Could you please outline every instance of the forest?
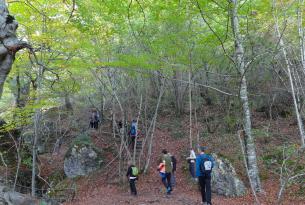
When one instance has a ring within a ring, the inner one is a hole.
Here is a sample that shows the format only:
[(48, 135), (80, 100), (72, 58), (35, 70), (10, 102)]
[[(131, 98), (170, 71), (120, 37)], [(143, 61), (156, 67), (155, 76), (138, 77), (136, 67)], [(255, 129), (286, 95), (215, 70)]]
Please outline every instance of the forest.
[[(0, 0), (0, 205), (71, 205), (158, 204), (193, 205), (202, 204), (197, 177), (193, 175), (194, 161), (199, 162), (197, 157), (192, 158), (192, 152), (199, 154), (201, 149), (214, 159), (211, 177), (212, 203), (218, 205), (267, 205), (272, 204), (305, 205), (305, 57), (305, 0)], [(162, 159), (166, 166), (165, 155), (174, 156), (177, 162), (172, 168), (169, 194), (158, 166)], [(130, 195), (131, 175), (126, 174), (131, 166), (137, 167), (137, 172), (130, 172), (136, 176), (137, 197)]]

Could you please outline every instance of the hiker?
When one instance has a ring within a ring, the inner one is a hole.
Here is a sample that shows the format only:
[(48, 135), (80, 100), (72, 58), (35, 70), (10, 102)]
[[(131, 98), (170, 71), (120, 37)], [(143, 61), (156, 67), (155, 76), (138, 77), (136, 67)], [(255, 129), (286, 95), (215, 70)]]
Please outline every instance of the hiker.
[(129, 130), (130, 144), (132, 145), (132, 149), (134, 147), (135, 143), (135, 139), (137, 136), (138, 132), (137, 127), (138, 127), (137, 125), (137, 121), (135, 120), (133, 120), (131, 124), (130, 131)]
[(172, 161), (171, 157), (165, 148), (164, 150), (163, 148), (162, 153), (163, 153), (162, 160), (164, 162), (165, 166), (165, 174), (166, 182), (165, 184), (166, 188), (166, 192), (167, 194), (171, 194), (172, 189), (171, 182), (172, 166)]
[(187, 159), (188, 165), (189, 163), (189, 171), (191, 175), (192, 179), (196, 179), (195, 172), (195, 165), (196, 155), (193, 149), (190, 149), (190, 155)]
[(97, 110), (93, 110), (91, 113), (90, 120), (90, 128), (93, 128), (97, 130), (98, 129), (98, 125), (100, 120), (100, 118), (99, 114)]
[(160, 174), (161, 180), (166, 189), (167, 186), (166, 181), (165, 168), (165, 164), (162, 160), (161, 158), (159, 161), (159, 164), (157, 169), (159, 172), (159, 176)]
[(138, 169), (132, 162), (128, 162), (129, 167), (128, 168), (126, 176), (128, 179), (130, 184), (130, 188), (131, 194), (132, 195), (136, 196), (137, 194), (136, 185), (135, 183), (137, 179), (138, 181)]
[(123, 124), (122, 121), (119, 121), (118, 124), (118, 130), (120, 135), (123, 136), (124, 134)]
[(197, 155), (196, 160), (196, 176), (198, 177), (200, 188), (202, 199), (202, 204), (212, 205), (211, 200), (211, 174), (214, 164), (214, 160), (212, 156), (208, 154), (205, 153), (207, 147), (201, 146), (198, 151), (199, 151), (199, 155)]
[(173, 188), (176, 184), (176, 177), (175, 175), (176, 171), (176, 167), (177, 161), (174, 155), (173, 155), (169, 153), (170, 157), (171, 155), (172, 168), (171, 181), (171, 185)]

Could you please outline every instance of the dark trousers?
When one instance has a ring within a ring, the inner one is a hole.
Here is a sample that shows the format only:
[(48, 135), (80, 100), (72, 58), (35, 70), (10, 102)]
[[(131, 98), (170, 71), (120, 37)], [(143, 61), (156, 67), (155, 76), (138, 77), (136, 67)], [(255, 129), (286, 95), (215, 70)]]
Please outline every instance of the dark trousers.
[(90, 128), (98, 129), (99, 122), (97, 121), (90, 121)]
[(94, 124), (94, 128), (97, 129), (98, 129), (99, 122), (97, 121), (95, 121)]
[(131, 194), (136, 195), (137, 195), (137, 192), (135, 183), (136, 179), (129, 179), (130, 187)]
[(195, 163), (191, 162), (189, 162), (189, 170), (192, 177), (193, 178), (195, 178)]
[(197, 177), (199, 178), (199, 182), (202, 198), (202, 202), (206, 202), (210, 205), (212, 204), (211, 201), (211, 176), (206, 177), (202, 176)]
[(167, 193), (170, 193), (172, 191), (171, 180), (171, 173), (165, 173), (165, 176), (163, 184), (164, 184), (167, 190)]
[(130, 136), (130, 143), (131, 149), (134, 149), (135, 144), (135, 140), (136, 136)]

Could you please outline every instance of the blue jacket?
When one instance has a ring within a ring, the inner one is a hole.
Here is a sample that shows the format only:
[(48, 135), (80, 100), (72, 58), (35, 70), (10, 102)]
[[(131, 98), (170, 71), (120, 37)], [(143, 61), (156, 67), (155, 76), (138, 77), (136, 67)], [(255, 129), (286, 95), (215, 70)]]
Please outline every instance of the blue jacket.
[(203, 175), (200, 171), (200, 166), (201, 162), (204, 158), (208, 158), (212, 163), (212, 169), (214, 166), (215, 161), (214, 159), (211, 155), (205, 154), (200, 154), (196, 156), (196, 177), (202, 176)]

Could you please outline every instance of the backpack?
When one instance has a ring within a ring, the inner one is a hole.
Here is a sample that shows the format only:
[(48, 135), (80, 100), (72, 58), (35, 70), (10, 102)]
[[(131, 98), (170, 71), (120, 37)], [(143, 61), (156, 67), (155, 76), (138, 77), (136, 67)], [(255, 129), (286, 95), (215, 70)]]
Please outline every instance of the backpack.
[(171, 155), (173, 156), (171, 156), (172, 164), (173, 171), (176, 171), (176, 167), (177, 161), (175, 157), (176, 156)]
[(165, 154), (163, 158), (165, 165), (165, 170), (167, 173), (171, 173), (172, 171), (172, 159), (170, 155), (166, 154)]
[(133, 125), (132, 123), (130, 132), (131, 136), (136, 136), (136, 127), (134, 123)]
[(96, 113), (95, 112), (94, 117), (95, 122), (99, 122), (100, 121), (99, 116), (99, 115), (100, 114)]
[(137, 175), (138, 177), (139, 172), (137, 167), (133, 166), (135, 167), (131, 167), (132, 171), (132, 175), (136, 177)]
[(211, 160), (207, 157), (205, 157), (201, 160), (200, 167), (200, 173), (204, 176), (211, 176), (212, 168), (213, 168), (212, 165), (213, 165)]

